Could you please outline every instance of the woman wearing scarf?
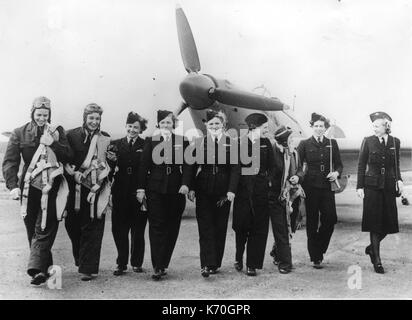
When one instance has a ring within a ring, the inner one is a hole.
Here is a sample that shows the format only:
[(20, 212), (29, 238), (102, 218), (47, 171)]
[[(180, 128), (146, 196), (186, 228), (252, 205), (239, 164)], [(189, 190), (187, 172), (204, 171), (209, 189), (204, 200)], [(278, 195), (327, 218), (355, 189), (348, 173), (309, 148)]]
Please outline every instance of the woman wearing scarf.
[(166, 270), (169, 265), (179, 232), (182, 216), (185, 206), (185, 196), (189, 191), (189, 187), (192, 177), (191, 166), (188, 166), (184, 160), (184, 152), (188, 145), (188, 141), (184, 137), (172, 133), (175, 127), (176, 119), (172, 112), (167, 110), (159, 110), (157, 114), (157, 125), (159, 130), (153, 136), (146, 139), (139, 168), (138, 177), (137, 199), (142, 204), (147, 197), (150, 242), (152, 263), (154, 271), (151, 279), (158, 281), (167, 274)]
[[(67, 198), (67, 185), (62, 174), (63, 164), (70, 160), (72, 156), (72, 152), (67, 140), (64, 129), (60, 126), (55, 127), (50, 125), (51, 115), (50, 100), (45, 97), (39, 97), (34, 100), (31, 110), (31, 121), (13, 131), (9, 141), (3, 162), (3, 175), (5, 179), (7, 188), (11, 191), (12, 198), (16, 200), (21, 199), (21, 210), (27, 233), (30, 250), (30, 255), (27, 272), (32, 277), (31, 284), (39, 285), (47, 281), (48, 269), (53, 263), (51, 250), (58, 230), (58, 222), (62, 217)], [(24, 165), (20, 181), (18, 181), (18, 174), (21, 156), (24, 160)]]
[[(256, 269), (262, 269), (268, 233), (269, 223), (268, 201), (269, 181), (275, 166), (273, 149), (269, 139), (265, 138), (268, 132), (268, 119), (265, 115), (258, 113), (253, 113), (246, 117), (245, 122), (247, 123), (249, 130), (248, 134), (240, 138), (240, 153), (241, 175), (237, 192), (234, 202), (233, 217), (233, 229), (236, 234), (236, 256), (235, 269), (240, 272), (243, 268), (243, 256), (246, 246), (246, 263), (248, 276), (257, 276)], [(249, 154), (249, 163), (245, 163), (244, 154)]]
[(300, 198), (304, 196), (303, 190), (299, 184), (299, 178), (296, 174), (299, 165), (297, 151), (291, 145), (290, 137), (292, 133), (291, 128), (281, 125), (275, 133), (274, 156), (276, 164), (276, 169), (271, 180), (271, 185), (269, 191), (269, 210), (273, 233), (275, 241), (271, 253), (274, 259), (274, 264), (277, 265), (280, 273), (286, 274), (292, 271), (292, 258), (290, 241), (292, 232), (296, 231), (296, 224), (300, 221), (299, 210), (299, 202), (302, 202)]
[(234, 200), (240, 174), (238, 164), (231, 164), (231, 152), (238, 151), (232, 148), (235, 141), (225, 134), (224, 129), (227, 121), (224, 113), (213, 110), (207, 110), (205, 123), (207, 131), (207, 135), (196, 140), (194, 144), (195, 148), (201, 154), (196, 154), (196, 162), (192, 170), (196, 174), (199, 168), (200, 171), (195, 178), (194, 189), (189, 192), (189, 200), (193, 201), (196, 195), (196, 216), (198, 224), (199, 234), (201, 273), (202, 277), (209, 277), (209, 274), (215, 274), (221, 266), (225, 245), (228, 221), (231, 203)]
[(375, 112), (369, 116), (373, 124), (374, 135), (365, 138), (362, 143), (359, 158), (358, 170), (357, 193), (363, 201), (362, 231), (370, 233), (370, 244), (365, 248), (365, 253), (370, 256), (370, 259), (376, 273), (382, 274), (385, 272), (380, 257), (380, 244), (387, 234), (391, 234), (399, 232), (397, 204), (396, 206), (396, 197), (401, 195), (403, 191), (403, 184), (401, 176), (399, 156), (400, 146), (400, 140), (390, 135), (392, 118), (384, 112)]
[(109, 135), (100, 130), (102, 108), (94, 103), (90, 103), (84, 109), (82, 126), (68, 131), (67, 137), (74, 154), (73, 161), (65, 167), (70, 188), (67, 210), (68, 214), (65, 225), (72, 244), (74, 260), (83, 281), (93, 280), (93, 275), (98, 273), (105, 220), (105, 211), (110, 197), (110, 185), (107, 180), (110, 169), (106, 161), (106, 154), (110, 141)]
[[(142, 265), (144, 256), (145, 246), (144, 234), (147, 221), (147, 211), (142, 211), (142, 205), (136, 200), (136, 193), (138, 178), (138, 170), (145, 140), (138, 136), (146, 129), (147, 121), (135, 112), (130, 112), (127, 117), (126, 124), (126, 136), (120, 139), (112, 141), (108, 155), (111, 167), (114, 169), (114, 179), (112, 187), (112, 231), (118, 254), (116, 262), (117, 266), (113, 274), (117, 276), (122, 275), (127, 268), (129, 257), (129, 246), (130, 248), (130, 263), (134, 272), (143, 272)], [(131, 237), (129, 242), (129, 232)]]

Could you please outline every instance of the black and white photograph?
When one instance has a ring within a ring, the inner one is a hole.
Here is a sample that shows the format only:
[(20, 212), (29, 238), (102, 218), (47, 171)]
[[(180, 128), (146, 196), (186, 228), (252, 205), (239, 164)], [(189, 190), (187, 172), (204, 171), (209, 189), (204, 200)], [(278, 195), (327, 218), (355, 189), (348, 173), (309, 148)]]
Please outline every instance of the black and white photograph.
[(407, 0), (226, 0), (82, 0), (0, 0), (0, 165), (0, 300), (114, 300), (157, 301), (156, 316), (193, 318), (228, 316), (257, 317), (254, 300), (412, 300), (412, 111), (410, 99), (412, 84), (412, 2)]

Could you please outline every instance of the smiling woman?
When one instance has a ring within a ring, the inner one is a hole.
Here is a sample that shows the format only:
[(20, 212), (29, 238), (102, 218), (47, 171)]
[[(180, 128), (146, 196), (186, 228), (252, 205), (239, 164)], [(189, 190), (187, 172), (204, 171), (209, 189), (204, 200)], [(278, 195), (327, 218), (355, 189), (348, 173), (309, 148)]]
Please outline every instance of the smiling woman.
[(74, 153), (73, 160), (65, 168), (70, 189), (67, 209), (68, 215), (65, 221), (65, 226), (72, 243), (75, 265), (79, 267), (79, 271), (82, 275), (81, 280), (86, 281), (92, 280), (92, 274), (97, 274), (99, 270), (100, 254), (105, 222), (105, 211), (109, 200), (110, 190), (108, 179), (110, 168), (106, 161), (106, 152), (110, 142), (109, 135), (100, 130), (101, 118), (103, 109), (94, 102), (86, 106), (83, 113), (83, 126), (68, 131), (67, 137)]
[[(319, 269), (323, 268), (322, 263), (327, 250), (334, 230), (334, 226), (337, 222), (337, 216), (335, 200), (335, 194), (331, 187), (331, 182), (334, 182), (342, 173), (343, 167), (337, 142), (333, 139), (329, 139), (324, 135), (329, 125), (329, 121), (323, 116), (316, 113), (312, 113), (310, 124), (314, 134), (308, 139), (301, 141), (297, 149), (300, 163), (297, 175), (303, 183), (302, 183), (306, 196), (305, 202), (307, 215), (307, 222), (306, 226), (308, 239), (308, 251), (314, 268)], [(304, 170), (303, 163), (307, 163), (307, 170)]]
[(246, 274), (249, 276), (257, 276), (256, 269), (262, 269), (268, 233), (269, 219), (268, 194), (269, 189), (268, 177), (272, 176), (275, 166), (275, 160), (272, 146), (269, 139), (265, 137), (267, 135), (268, 119), (265, 115), (258, 113), (252, 113), (244, 119), (248, 126), (249, 130), (248, 134), (239, 138), (240, 150), (246, 150), (253, 158), (258, 159), (256, 165), (243, 163), (241, 158), (240, 165), (242, 170), (249, 166), (249, 174), (242, 174), (240, 177), (236, 195), (233, 206), (233, 216), (232, 227), (236, 234), (236, 242), (235, 269), (240, 272), (243, 268), (243, 257), (246, 249)]
[(129, 112), (126, 120), (126, 124), (125, 128), (126, 134), (123, 138), (112, 141), (110, 147), (109, 163), (114, 172), (114, 176), (112, 188), (112, 231), (118, 254), (116, 261), (117, 266), (113, 273), (116, 276), (123, 275), (128, 265), (130, 255), (130, 263), (134, 272), (143, 272), (142, 266), (144, 257), (145, 247), (144, 233), (147, 222), (147, 210), (144, 205), (139, 203), (136, 197), (136, 193), (138, 182), (138, 169), (140, 165), (143, 148), (145, 140), (138, 136), (146, 129), (147, 121), (138, 114), (134, 112)]
[[(193, 202), (196, 196), (196, 217), (198, 224), (199, 233), (200, 255), (201, 275), (209, 278), (209, 274), (216, 274), (221, 266), (224, 253), (228, 221), (231, 204), (234, 200), (240, 175), (239, 166), (230, 162), (235, 151), (230, 146), (234, 144), (232, 139), (225, 133), (226, 116), (222, 111), (212, 110), (206, 110), (206, 116), (205, 125), (207, 129), (207, 133), (205, 137), (201, 137), (194, 141), (193, 145), (197, 146), (195, 155), (197, 159), (193, 166), (194, 180), (188, 198)], [(197, 175), (198, 169), (201, 170)]]
[(372, 264), (376, 273), (384, 273), (384, 269), (380, 257), (380, 244), (387, 234), (391, 234), (399, 232), (398, 218), (398, 211), (396, 201), (396, 197), (403, 193), (403, 182), (401, 177), (399, 156), (400, 144), (400, 140), (390, 135), (392, 118), (386, 112), (374, 112), (370, 116), (373, 126), (374, 135), (364, 138), (362, 144), (359, 159), (358, 170), (357, 193), (363, 201), (362, 231), (370, 233), (370, 243), (365, 249), (365, 253), (369, 255)]
[[(48, 269), (53, 263), (51, 250), (58, 230), (58, 222), (61, 218), (66, 204), (67, 194), (67, 183), (63, 176), (62, 165), (71, 159), (72, 153), (63, 128), (59, 126), (55, 127), (50, 125), (51, 108), (49, 99), (45, 97), (38, 97), (33, 102), (31, 112), (31, 121), (23, 126), (14, 130), (10, 138), (3, 161), (3, 173), (7, 187), (13, 199), (17, 200), (21, 199), (21, 211), (26, 228), (30, 249), (30, 255), (27, 273), (32, 277), (31, 284), (40, 285), (46, 281), (48, 274)], [(21, 156), (25, 162), (20, 180), (18, 176)]]
[[(160, 131), (147, 138), (141, 155), (137, 186), (137, 200), (142, 203), (147, 198), (149, 227), (149, 234), (153, 269), (152, 279), (157, 281), (165, 277), (173, 253), (180, 229), (181, 219), (186, 203), (185, 196), (188, 192), (192, 176), (192, 167), (182, 158), (188, 146), (188, 141), (181, 136), (174, 133), (175, 119), (173, 112), (166, 110), (157, 110), (157, 125)], [(170, 156), (167, 155), (170, 150)]]

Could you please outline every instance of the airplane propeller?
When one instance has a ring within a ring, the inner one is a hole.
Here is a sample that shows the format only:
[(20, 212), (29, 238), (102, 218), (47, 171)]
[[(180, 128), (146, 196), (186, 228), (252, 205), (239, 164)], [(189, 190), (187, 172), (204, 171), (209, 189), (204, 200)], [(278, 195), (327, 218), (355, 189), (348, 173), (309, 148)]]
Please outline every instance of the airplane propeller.
[(12, 132), (8, 131), (4, 132), (1, 133), (1, 134), (6, 137), (10, 137), (12, 134)]
[(177, 4), (176, 13), (176, 21), (177, 25), (178, 35), (180, 50), (183, 62), (185, 68), (188, 73), (192, 72), (196, 72), (200, 71), (200, 63), (197, 50), (191, 29), (187, 19), (181, 7)]
[[(200, 110), (214, 106), (217, 102), (242, 108), (264, 111), (279, 111), (288, 109), (288, 106), (284, 104), (278, 99), (270, 98), (233, 88), (229, 86), (222, 87), (212, 76), (197, 73), (200, 71), (200, 63), (197, 50), (191, 29), (183, 9), (178, 5), (176, 8), (176, 21), (180, 50), (184, 66), (188, 74), (182, 82), (179, 87), (181, 95), (188, 106), (193, 109)], [(180, 107), (177, 112), (181, 113), (186, 107)]]
[(181, 114), (188, 106), (189, 105), (184, 102), (182, 102), (180, 106), (174, 111), (174, 115), (176, 115), (176, 116)]

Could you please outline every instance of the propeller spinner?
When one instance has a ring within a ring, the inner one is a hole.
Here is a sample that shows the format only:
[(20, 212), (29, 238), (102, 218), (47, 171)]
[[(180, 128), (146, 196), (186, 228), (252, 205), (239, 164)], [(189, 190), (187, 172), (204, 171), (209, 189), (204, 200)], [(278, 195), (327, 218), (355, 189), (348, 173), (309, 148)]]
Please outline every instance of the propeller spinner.
[(200, 63), (197, 50), (192, 32), (188, 21), (182, 8), (178, 5), (176, 9), (176, 19), (178, 36), (181, 55), (185, 69), (189, 73), (181, 83), (179, 88), (182, 96), (185, 101), (176, 113), (179, 114), (188, 106), (194, 109), (204, 109), (210, 107), (217, 102), (238, 107), (263, 111), (281, 111), (289, 108), (279, 100), (232, 88), (218, 86), (218, 82), (214, 80), (211, 76), (199, 74), (200, 68)]

